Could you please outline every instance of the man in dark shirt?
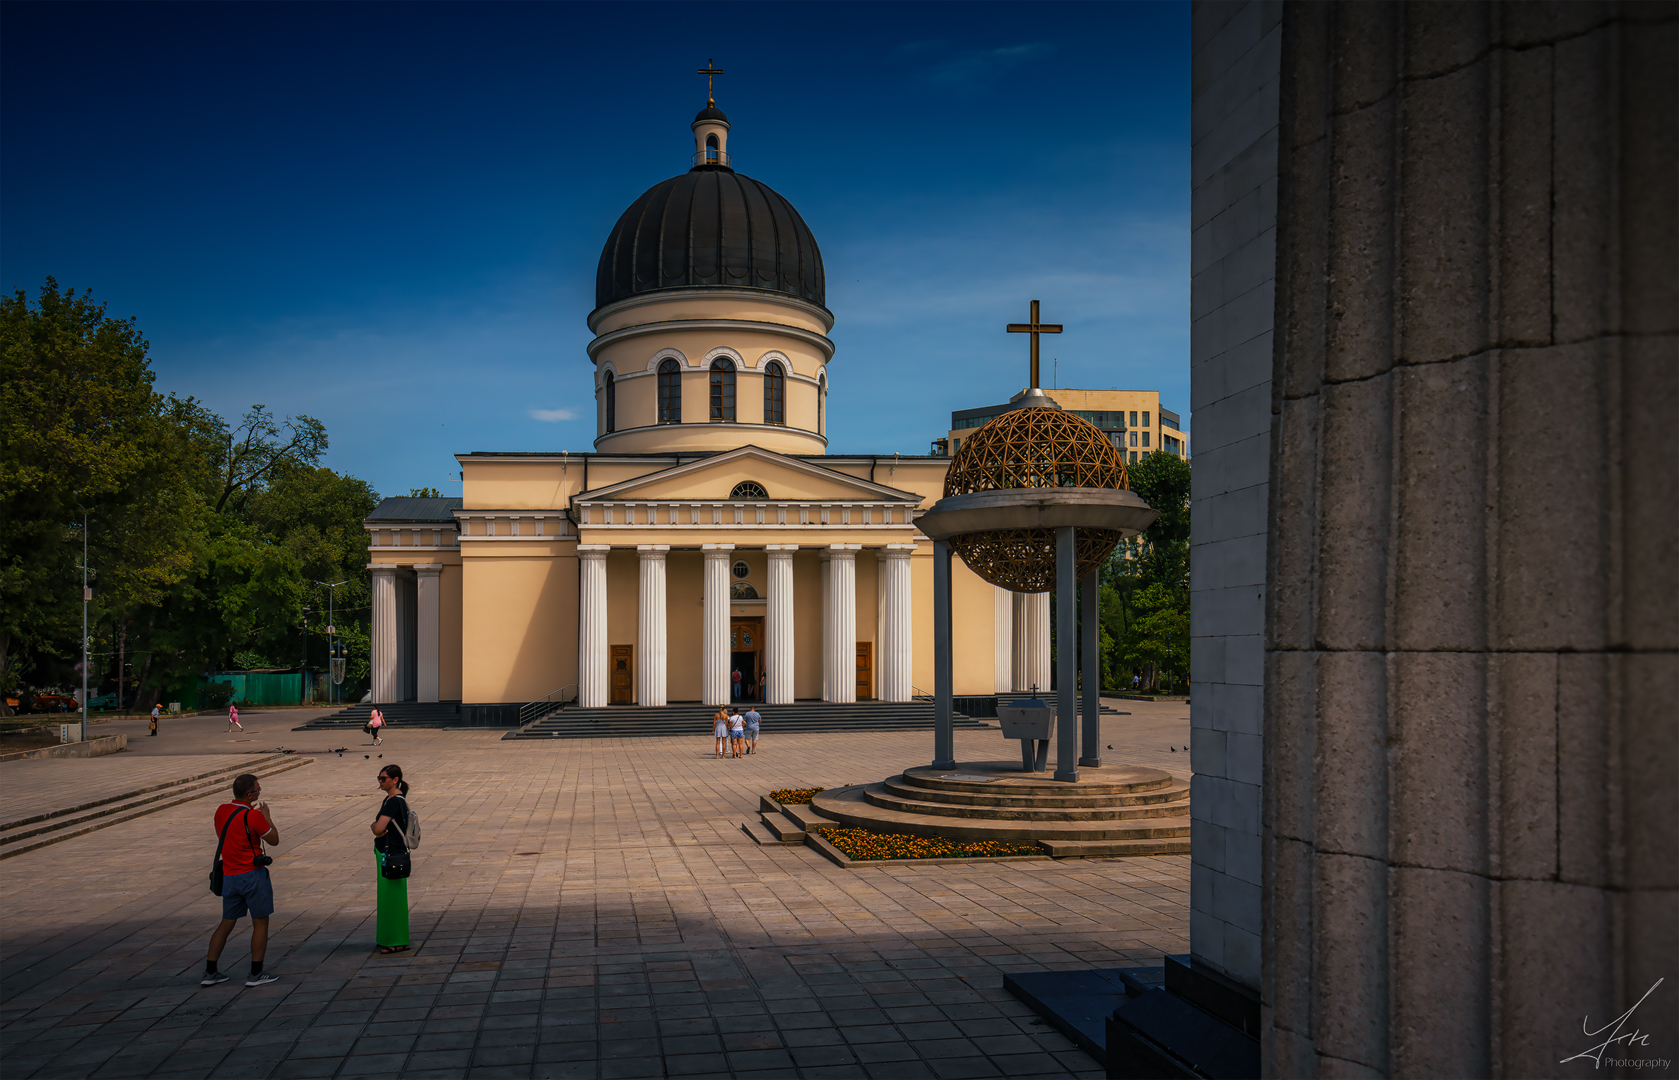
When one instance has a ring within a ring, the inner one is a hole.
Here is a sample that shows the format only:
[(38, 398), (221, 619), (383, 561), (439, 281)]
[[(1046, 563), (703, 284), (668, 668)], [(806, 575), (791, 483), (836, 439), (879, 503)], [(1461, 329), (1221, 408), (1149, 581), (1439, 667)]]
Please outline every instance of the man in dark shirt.
[(262, 843), (277, 845), (280, 837), (266, 802), (256, 802), (262, 791), (259, 778), (249, 773), (236, 777), (233, 784), (234, 801), (217, 807), (214, 822), (216, 836), (222, 837), (223, 893), (223, 918), (210, 940), (202, 986), (210, 986), (229, 980), (218, 969), (218, 960), (238, 919), (249, 913), (252, 923), (251, 972), (245, 986), (254, 987), (278, 980), (278, 976), (263, 970), (268, 932), (268, 921), (274, 907), (273, 894)]

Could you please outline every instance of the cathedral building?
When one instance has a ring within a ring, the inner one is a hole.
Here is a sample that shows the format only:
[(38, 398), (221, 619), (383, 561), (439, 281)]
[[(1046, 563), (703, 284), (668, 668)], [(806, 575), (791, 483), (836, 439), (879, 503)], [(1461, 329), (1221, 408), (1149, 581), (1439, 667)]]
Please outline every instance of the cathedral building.
[[(799, 700), (904, 702), (932, 689), (932, 543), (916, 529), (916, 517), (941, 496), (949, 457), (828, 453), (827, 401), (835, 360), (820, 248), (800, 214), (783, 195), (731, 167), (728, 120), (712, 100), (694, 119), (691, 169), (646, 189), (620, 216), (600, 256), (589, 346), (597, 434), (591, 450), (460, 453), (461, 499), (386, 498), (366, 520), (373, 585), (373, 700), (508, 705), (576, 694), (579, 706), (728, 702), (738, 695), (775, 704)], [(956, 694), (1049, 686), (1049, 595), (1003, 593), (956, 561), (952, 574)]]

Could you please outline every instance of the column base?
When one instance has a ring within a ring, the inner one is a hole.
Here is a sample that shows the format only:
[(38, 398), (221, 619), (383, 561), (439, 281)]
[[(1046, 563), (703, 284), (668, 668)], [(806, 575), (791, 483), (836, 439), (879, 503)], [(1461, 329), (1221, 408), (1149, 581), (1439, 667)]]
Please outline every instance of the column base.
[(935, 760), (930, 763), (930, 767), (936, 769), (954, 769), (957, 763), (953, 760)]
[(1087, 758), (1081, 757), (1077, 764), (1081, 767), (1099, 768), (1101, 765), (1101, 758)]
[(1070, 782), (1077, 782), (1079, 778), (1078, 769), (1068, 770), (1063, 770), (1057, 769), (1054, 774), (1053, 778), (1057, 781)]

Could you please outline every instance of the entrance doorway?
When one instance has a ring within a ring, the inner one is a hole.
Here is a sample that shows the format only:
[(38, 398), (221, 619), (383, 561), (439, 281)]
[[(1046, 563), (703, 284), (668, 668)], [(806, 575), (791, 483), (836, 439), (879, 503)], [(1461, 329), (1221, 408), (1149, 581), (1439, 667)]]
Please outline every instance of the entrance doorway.
[[(738, 694), (737, 700), (750, 701), (761, 701), (763, 643), (762, 638), (763, 619), (759, 617), (735, 617), (731, 623), (730, 646), (730, 682), (732, 695)], [(738, 671), (742, 677), (737, 685), (732, 676)]]
[(611, 645), (610, 690), (610, 704), (634, 704), (633, 654), (633, 645)]
[(873, 698), (872, 687), (872, 642), (858, 642), (856, 649), (856, 680), (855, 696), (858, 701)]

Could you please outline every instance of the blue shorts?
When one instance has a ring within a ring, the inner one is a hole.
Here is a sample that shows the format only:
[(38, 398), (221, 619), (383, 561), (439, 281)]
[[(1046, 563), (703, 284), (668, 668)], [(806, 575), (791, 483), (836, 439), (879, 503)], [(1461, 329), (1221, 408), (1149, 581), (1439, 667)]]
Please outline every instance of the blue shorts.
[(267, 867), (258, 867), (251, 872), (223, 877), (223, 919), (233, 920), (243, 917), (248, 913), (252, 918), (268, 918), (274, 910), (273, 890)]

